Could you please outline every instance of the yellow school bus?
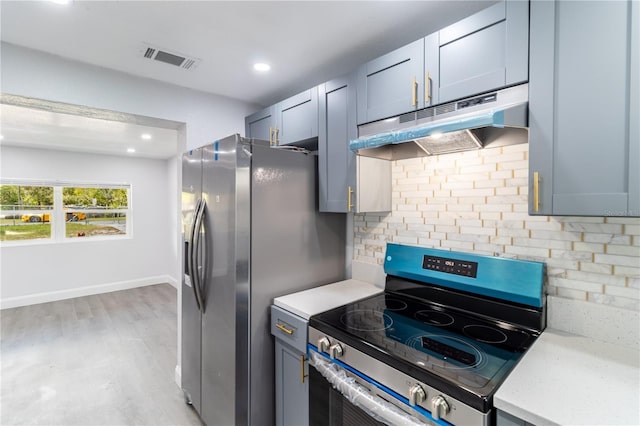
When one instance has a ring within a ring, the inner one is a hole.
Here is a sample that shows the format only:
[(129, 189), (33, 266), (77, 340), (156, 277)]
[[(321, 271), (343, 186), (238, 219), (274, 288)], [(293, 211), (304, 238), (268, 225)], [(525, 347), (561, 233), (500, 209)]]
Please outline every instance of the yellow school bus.
[[(50, 213), (42, 213), (38, 214), (29, 214), (20, 216), (23, 222), (30, 222), (34, 223), (41, 222), (50, 222)], [(66, 221), (74, 222), (80, 220), (86, 220), (86, 214), (81, 212), (66, 212)]]

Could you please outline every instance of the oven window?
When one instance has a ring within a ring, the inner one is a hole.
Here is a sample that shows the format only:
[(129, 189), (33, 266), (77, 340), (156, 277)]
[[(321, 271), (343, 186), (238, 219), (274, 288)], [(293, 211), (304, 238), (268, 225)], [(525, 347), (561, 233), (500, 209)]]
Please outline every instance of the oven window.
[(309, 391), (309, 426), (376, 426), (384, 424), (369, 416), (366, 412), (355, 406), (334, 389), (315, 368), (309, 367), (309, 382), (310, 386)]

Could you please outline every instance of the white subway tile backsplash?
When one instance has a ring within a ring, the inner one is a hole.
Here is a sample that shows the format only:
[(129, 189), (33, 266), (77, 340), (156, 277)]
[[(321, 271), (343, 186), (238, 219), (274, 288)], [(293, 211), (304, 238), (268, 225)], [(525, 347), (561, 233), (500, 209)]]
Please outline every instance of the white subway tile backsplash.
[(627, 245), (621, 245), (608, 244), (606, 247), (606, 253), (609, 254), (629, 256), (637, 258), (640, 258), (640, 247), (633, 246)]
[(557, 290), (556, 295), (560, 297), (577, 300), (587, 300), (587, 292), (580, 290), (561, 288), (557, 288)]
[(640, 311), (640, 219), (612, 217), (553, 217), (528, 215), (528, 143), (498, 148), (398, 161), (392, 164), (393, 198), (393, 213), (354, 215), (354, 257), (364, 262), (382, 264), (386, 242), (391, 242), (546, 262), (549, 281), (547, 291), (558, 298), (582, 300), (587, 305), (607, 305)]
[(601, 254), (595, 254), (594, 262), (601, 263), (613, 265), (633, 267), (640, 267), (640, 260), (638, 257), (626, 256), (615, 255)]

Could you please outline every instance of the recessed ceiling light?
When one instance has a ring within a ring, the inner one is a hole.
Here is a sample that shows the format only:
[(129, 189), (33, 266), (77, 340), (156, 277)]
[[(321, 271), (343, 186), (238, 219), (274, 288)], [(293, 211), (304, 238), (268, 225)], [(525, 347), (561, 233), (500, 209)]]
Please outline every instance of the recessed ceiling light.
[(62, 5), (66, 5), (71, 3), (71, 0), (48, 0), (53, 3)]
[(271, 67), (268, 64), (264, 63), (257, 63), (253, 66), (256, 71), (264, 72), (269, 71)]
[(0, 134), (0, 140), (3, 140), (4, 138), (4, 136)]
[(152, 139), (152, 135), (147, 133), (145, 133), (141, 135), (141, 138), (144, 140), (148, 140)]
[(135, 148), (128, 148), (127, 151), (129, 153), (134, 153), (136, 152)]

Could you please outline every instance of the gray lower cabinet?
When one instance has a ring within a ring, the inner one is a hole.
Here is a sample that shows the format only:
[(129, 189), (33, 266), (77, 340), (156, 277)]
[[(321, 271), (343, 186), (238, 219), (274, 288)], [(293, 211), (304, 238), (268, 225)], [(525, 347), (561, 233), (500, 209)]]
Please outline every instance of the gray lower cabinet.
[(438, 95), (438, 102), (445, 102), (528, 81), (528, 71), (529, 3), (525, 1), (502, 1), (439, 31), (439, 38), (437, 58), (439, 72), (435, 76), (432, 82)]
[(275, 115), (275, 106), (270, 106), (254, 113), (249, 116), (245, 117), (245, 137), (266, 140), (272, 142), (274, 137), (274, 130), (276, 126)]
[(497, 410), (496, 417), (496, 426), (533, 426), (532, 424), (512, 415), (501, 410)]
[(356, 114), (356, 76), (351, 74), (328, 82), (319, 86), (319, 126), (318, 149), (319, 179), (319, 210), (323, 212), (345, 213), (350, 212), (385, 212), (391, 210), (391, 161), (356, 156), (349, 148), (349, 142), (357, 137)]
[(424, 70), (424, 41), (421, 39), (362, 65), (357, 69), (357, 125), (412, 111), (420, 107), (424, 102), (423, 80)]
[(276, 426), (304, 426), (309, 424), (309, 400), (308, 363), (306, 357), (307, 333), (307, 321), (296, 315), (280, 308), (272, 305), (271, 310), (271, 332), (275, 337), (275, 374)]
[(318, 89), (314, 87), (280, 102), (276, 106), (276, 139), (277, 145), (303, 145), (318, 137)]
[(571, 1), (532, 1), (531, 6), (530, 86), (529, 119), (530, 128), (529, 214), (593, 216), (640, 216), (640, 111), (639, 106), (640, 2), (628, 0), (611, 2)]

